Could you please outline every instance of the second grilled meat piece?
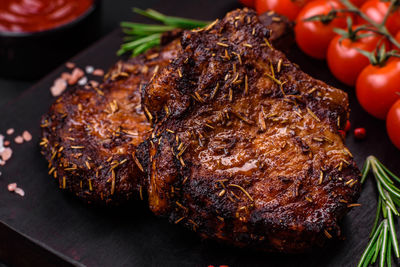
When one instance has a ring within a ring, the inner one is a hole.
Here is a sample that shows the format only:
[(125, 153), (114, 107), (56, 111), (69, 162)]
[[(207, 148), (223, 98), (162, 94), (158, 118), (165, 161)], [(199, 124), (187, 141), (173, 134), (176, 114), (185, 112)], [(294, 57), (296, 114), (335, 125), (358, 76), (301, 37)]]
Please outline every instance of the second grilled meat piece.
[[(183, 31), (174, 31), (173, 34), (165, 34), (162, 48), (150, 50), (143, 55), (124, 61), (118, 62), (106, 76), (106, 81), (98, 87), (77, 87), (68, 91), (55, 101), (50, 110), (42, 119), (42, 151), (49, 163), (49, 174), (57, 178), (60, 188), (70, 191), (86, 202), (113, 205), (117, 205), (133, 198), (141, 198), (142, 184), (144, 174), (141, 169), (146, 163), (137, 161), (137, 157), (142, 151), (137, 151), (137, 146), (150, 135), (151, 128), (141, 108), (140, 97), (140, 88), (152, 78), (156, 72), (160, 70), (176, 57), (181, 50), (179, 37)], [(263, 16), (266, 27), (272, 27), (276, 32), (272, 41), (278, 45), (292, 43), (293, 36), (287, 33), (291, 26), (287, 19), (270, 13)]]
[(341, 234), (338, 223), (358, 197), (360, 173), (338, 131), (344, 127), (349, 113), (347, 94), (305, 74), (280, 52), (269, 46), (268, 33), (260, 23), (254, 12), (245, 9), (231, 12), (222, 20), (205, 30), (185, 32), (182, 38), (183, 51), (174, 62), (160, 72), (144, 90), (144, 104), (156, 126), (152, 139), (141, 146), (149, 151), (148, 199), (151, 210), (157, 215), (167, 217), (172, 222), (196, 231), (203, 237), (217, 240), (237, 246), (287, 252), (301, 252)]

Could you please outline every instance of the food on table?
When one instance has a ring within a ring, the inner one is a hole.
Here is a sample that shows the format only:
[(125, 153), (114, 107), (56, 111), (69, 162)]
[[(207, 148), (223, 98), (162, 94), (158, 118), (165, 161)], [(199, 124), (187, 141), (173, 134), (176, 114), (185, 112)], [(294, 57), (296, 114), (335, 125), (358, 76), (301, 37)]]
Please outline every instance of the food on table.
[(254, 2), (254, 6), (258, 14), (261, 14), (268, 11), (274, 11), (281, 15), (287, 16), (290, 20), (294, 21), (301, 10), (310, 0), (257, 0), (255, 1)]
[(153, 51), (125, 62), (120, 62), (110, 70), (105, 82), (99, 86), (86, 88), (78, 87), (67, 91), (54, 103), (49, 112), (42, 119), (43, 138), (41, 143), (44, 154), (50, 165), (50, 174), (57, 178), (61, 188), (69, 190), (85, 201), (90, 202), (112, 204), (116, 205), (139, 196), (144, 168), (137, 158), (137, 146), (150, 135), (151, 128), (142, 110), (140, 103), (140, 87), (153, 76), (156, 69), (165, 65), (175, 56), (179, 44), (175, 42), (163, 47), (159, 52)]
[[(302, 51), (311, 56), (318, 59), (324, 59), (330, 42), (337, 34), (332, 30), (335, 28), (343, 28), (347, 25), (346, 20), (346, 14), (341, 14), (334, 16), (330, 15), (330, 12), (334, 9), (344, 8), (339, 1), (333, 0), (317, 0), (309, 2), (301, 11), (296, 20), (295, 32), (296, 36), (296, 41), (298, 45), (302, 50)], [(309, 21), (307, 20), (315, 16), (320, 16), (320, 19)]]
[[(361, 6), (360, 10), (368, 17), (377, 23), (382, 23), (387, 13), (388, 13), (391, 2), (390, 1), (374, 0), (368, 0)], [(391, 12), (387, 19), (385, 24), (387, 28), (392, 35), (396, 34), (400, 29), (400, 11), (397, 9)], [(361, 17), (357, 17), (358, 24), (366, 24), (367, 22), (363, 19)]]
[(396, 100), (400, 99), (400, 90), (399, 86), (400, 82), (400, 58), (391, 58), (383, 65), (369, 65), (359, 74), (356, 84), (356, 90), (357, 98), (362, 107), (370, 114), (380, 119), (385, 119), (389, 110)]
[(338, 222), (354, 204), (360, 191), (359, 179), (360, 173), (351, 155), (338, 131), (345, 128), (349, 113), (347, 94), (310, 77), (293, 64), (281, 52), (269, 47), (268, 33), (258, 20), (254, 12), (245, 9), (231, 12), (222, 20), (201, 31), (186, 31), (182, 38), (183, 51), (168, 67), (161, 69), (145, 88), (143, 105), (148, 111), (147, 115), (155, 128), (151, 139), (147, 140), (142, 147), (148, 149), (149, 168), (147, 190), (150, 208), (156, 215), (168, 217), (170, 221), (198, 232), (202, 237), (214, 239), (237, 246), (252, 246), (258, 249), (291, 252), (301, 252), (330, 238), (341, 235)]
[[(163, 47), (159, 50), (150, 50), (145, 54), (124, 62), (119, 62), (107, 75), (106, 82), (100, 85), (92, 84), (92, 88), (77, 87), (71, 90), (67, 90), (53, 105), (48, 113), (42, 118), (43, 138), (41, 144), (43, 152), (49, 162), (49, 173), (58, 179), (60, 187), (68, 190), (87, 202), (105, 203), (115, 205), (133, 198), (141, 197), (142, 169), (146, 163), (140, 163), (137, 159), (137, 146), (150, 135), (151, 128), (144, 115), (140, 103), (140, 88), (146, 83), (171, 60), (175, 58), (181, 49), (179, 37), (183, 31), (175, 31), (163, 35)], [(270, 40), (277, 48), (285, 48), (293, 42), (291, 24), (285, 18), (273, 14), (262, 16), (262, 21), (266, 27), (275, 30)], [(97, 75), (101, 74), (102, 70), (94, 70), (92, 74)], [(77, 67), (72, 62), (67, 65), (71, 69)]]
[(392, 106), (388, 113), (386, 120), (386, 125), (388, 134), (393, 144), (399, 149), (400, 149), (400, 100), (399, 98)]
[(93, 0), (60, 0), (56, 1), (52, 0), (1, 0), (0, 3), (0, 32), (35, 32), (47, 30), (66, 24), (81, 16), (93, 6)]
[(383, 45), (389, 48), (390, 43), (384, 40), (380, 35), (363, 31), (355, 33), (351, 29), (351, 33), (346, 36), (339, 35), (333, 38), (329, 45), (327, 53), (327, 63), (333, 75), (342, 82), (350, 86), (354, 86), (356, 82), (357, 78), (364, 68), (368, 66), (370, 62), (369, 59), (358, 51), (359, 49), (370, 52), (374, 52), (375, 50)]

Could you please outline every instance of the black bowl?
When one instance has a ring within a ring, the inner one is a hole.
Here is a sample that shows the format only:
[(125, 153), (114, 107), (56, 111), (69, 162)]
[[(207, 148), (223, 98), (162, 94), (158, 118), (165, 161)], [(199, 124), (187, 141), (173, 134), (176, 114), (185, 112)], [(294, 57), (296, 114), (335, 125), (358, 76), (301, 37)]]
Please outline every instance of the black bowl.
[(29, 33), (0, 32), (0, 76), (6, 78), (22, 79), (26, 80), (39, 78), (59, 65), (98, 38), (100, 31), (100, 0), (94, 0), (92, 7), (88, 9), (85, 13), (69, 23), (44, 31)]

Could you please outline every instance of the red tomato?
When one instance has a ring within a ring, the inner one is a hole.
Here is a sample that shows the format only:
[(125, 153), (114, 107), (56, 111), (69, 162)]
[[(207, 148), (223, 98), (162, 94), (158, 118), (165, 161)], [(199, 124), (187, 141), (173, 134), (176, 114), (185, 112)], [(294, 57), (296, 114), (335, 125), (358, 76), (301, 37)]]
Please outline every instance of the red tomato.
[(395, 102), (389, 111), (387, 117), (386, 122), (386, 126), (388, 134), (393, 144), (399, 149), (400, 149), (400, 100), (396, 101), (398, 102)]
[(370, 114), (380, 119), (385, 119), (390, 108), (396, 100), (400, 98), (398, 94), (400, 91), (400, 58), (391, 58), (383, 67), (378, 66), (368, 65), (360, 74), (356, 83), (356, 92), (358, 100), (362, 107)]
[(364, 4), (365, 0), (350, 0), (351, 3), (358, 7), (360, 7)]
[(258, 14), (261, 14), (267, 11), (268, 11), (272, 10), (281, 15), (287, 16), (290, 20), (294, 21), (299, 13), (303, 7), (309, 0), (256, 0), (255, 3), (255, 8)]
[(323, 23), (320, 21), (306, 21), (304, 20), (316, 15), (326, 15), (333, 9), (343, 8), (343, 6), (338, 2), (334, 0), (317, 0), (308, 3), (300, 12), (296, 20), (295, 32), (296, 36), (296, 41), (299, 47), (307, 54), (318, 59), (324, 59), (330, 42), (336, 35), (333, 30), (333, 28), (345, 28), (347, 24), (346, 21), (346, 17), (341, 14), (329, 22)]
[[(335, 77), (342, 82), (350, 86), (354, 86), (358, 76), (361, 72), (369, 63), (369, 59), (355, 49), (359, 49), (371, 52), (375, 50), (378, 45), (384, 43), (386, 48), (390, 46), (390, 42), (382, 40), (382, 36), (376, 34), (358, 39), (354, 41), (347, 38), (340, 40), (343, 36), (336, 36), (330, 43), (327, 54), (327, 60), (329, 68)], [(365, 32), (361, 32), (360, 34), (365, 34)]]
[[(362, 5), (361, 9), (366, 15), (377, 23), (381, 23), (383, 20), (385, 15), (388, 11), (390, 5), (390, 1), (384, 2), (377, 0), (369, 0)], [(400, 10), (397, 10), (390, 15), (386, 22), (386, 26), (391, 34), (396, 34), (400, 29)], [(365, 20), (358, 16), (358, 23), (363, 24), (367, 23)]]
[(249, 7), (254, 8), (255, 1), (253, 0), (239, 0), (239, 2), (243, 4), (245, 6)]
[[(400, 43), (400, 30), (395, 36), (396, 41), (399, 43)], [(392, 49), (399, 50), (400, 50), (400, 48), (399, 48), (393, 44), (392, 45)]]

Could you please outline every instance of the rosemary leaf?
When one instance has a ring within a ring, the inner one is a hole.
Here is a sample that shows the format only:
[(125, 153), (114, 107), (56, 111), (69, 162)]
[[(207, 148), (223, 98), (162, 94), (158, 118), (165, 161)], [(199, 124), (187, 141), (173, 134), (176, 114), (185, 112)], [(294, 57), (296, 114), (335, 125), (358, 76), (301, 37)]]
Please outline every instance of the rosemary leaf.
[(370, 170), (371, 164), (371, 162), (368, 157), (364, 164), (362, 171), (362, 176), (361, 181), (362, 185), (365, 181), (366, 177), (367, 177)]
[(160, 44), (160, 40), (159, 39), (155, 39), (146, 43), (144, 43), (134, 49), (132, 56), (136, 56), (142, 53), (147, 51), (149, 49), (155, 46)]
[(378, 198), (378, 206), (376, 212), (376, 214), (372, 230), (370, 234), (370, 239), (374, 234), (378, 225), (379, 219), (380, 219), (380, 215), (382, 204), (382, 198), (380, 195)]
[(169, 16), (164, 15), (152, 9), (142, 10), (138, 8), (134, 8), (133, 10), (134, 12), (152, 19), (157, 20), (167, 25), (176, 27), (177, 28), (190, 29), (198, 27), (203, 27), (207, 26), (208, 22), (182, 18)]
[[(364, 266), (365, 262), (368, 264), (366, 265), (367, 267), (371, 259), (368, 255), (372, 252), (376, 251), (376, 246), (377, 242), (376, 241), (380, 233), (383, 226), (383, 222), (381, 222), (375, 232), (375, 233), (369, 242), (357, 266), (360, 267)], [(372, 256), (373, 254), (371, 253), (371, 258)]]
[(388, 246), (388, 239), (390, 240), (390, 238), (388, 238), (388, 232), (389, 229), (388, 224), (386, 219), (383, 228), (382, 246), (380, 256), (380, 267), (384, 267), (385, 266), (386, 254)]
[(394, 224), (393, 217), (392, 213), (390, 209), (387, 209), (388, 217), (389, 226), (390, 230), (391, 240), (393, 244), (393, 247), (396, 257), (399, 258), (399, 248), (396, 234), (396, 230)]
[(395, 207), (392, 203), (393, 202), (389, 202), (389, 200), (388, 200), (386, 195), (385, 194), (381, 185), (381, 183), (377, 182), (377, 188), (380, 195), (383, 199), (386, 205), (387, 205), (393, 210), (391, 211), (396, 211), (393, 213), (397, 214), (398, 214), (398, 213)]
[(383, 230), (385, 220), (381, 222), (383, 223), (382, 228), (380, 231), (379, 236), (377, 242), (377, 244), (374, 255), (373, 256), (371, 263), (374, 264), (376, 261), (379, 254), (379, 252), (381, 248), (382, 244), (382, 240)]
[(364, 182), (370, 170), (372, 170), (378, 191), (378, 203), (374, 222), (370, 236), (370, 240), (359, 261), (358, 266), (366, 267), (376, 262), (379, 256), (379, 266), (383, 267), (392, 265), (392, 248), (394, 252), (394, 254), (398, 259), (400, 256), (400, 251), (396, 231), (394, 218), (393, 214), (400, 217), (396, 207), (400, 207), (400, 190), (396, 184), (400, 179), (386, 168), (379, 160), (372, 156), (369, 156), (366, 161), (363, 168), (362, 177), (363, 182)]
[(390, 267), (391, 267), (391, 261), (392, 263), (391, 254), (391, 250), (392, 242), (391, 244), (392, 240), (390, 238), (388, 241), (387, 260), (386, 258), (387, 266)]
[(117, 52), (118, 57), (119, 56), (128, 52), (132, 52), (132, 56), (136, 56), (147, 51), (150, 48), (160, 45), (162, 34), (175, 29), (192, 29), (207, 26), (210, 22), (194, 20), (190, 19), (168, 16), (151, 9), (143, 10), (136, 8), (132, 9), (136, 13), (152, 19), (163, 23), (163, 25), (126, 22), (121, 22), (122, 31), (127, 35), (124, 39), (124, 43)]
[(377, 164), (384, 169), (384, 171), (388, 173), (391, 177), (399, 182), (400, 182), (400, 178), (393, 173), (384, 166), (381, 162), (377, 160)]

